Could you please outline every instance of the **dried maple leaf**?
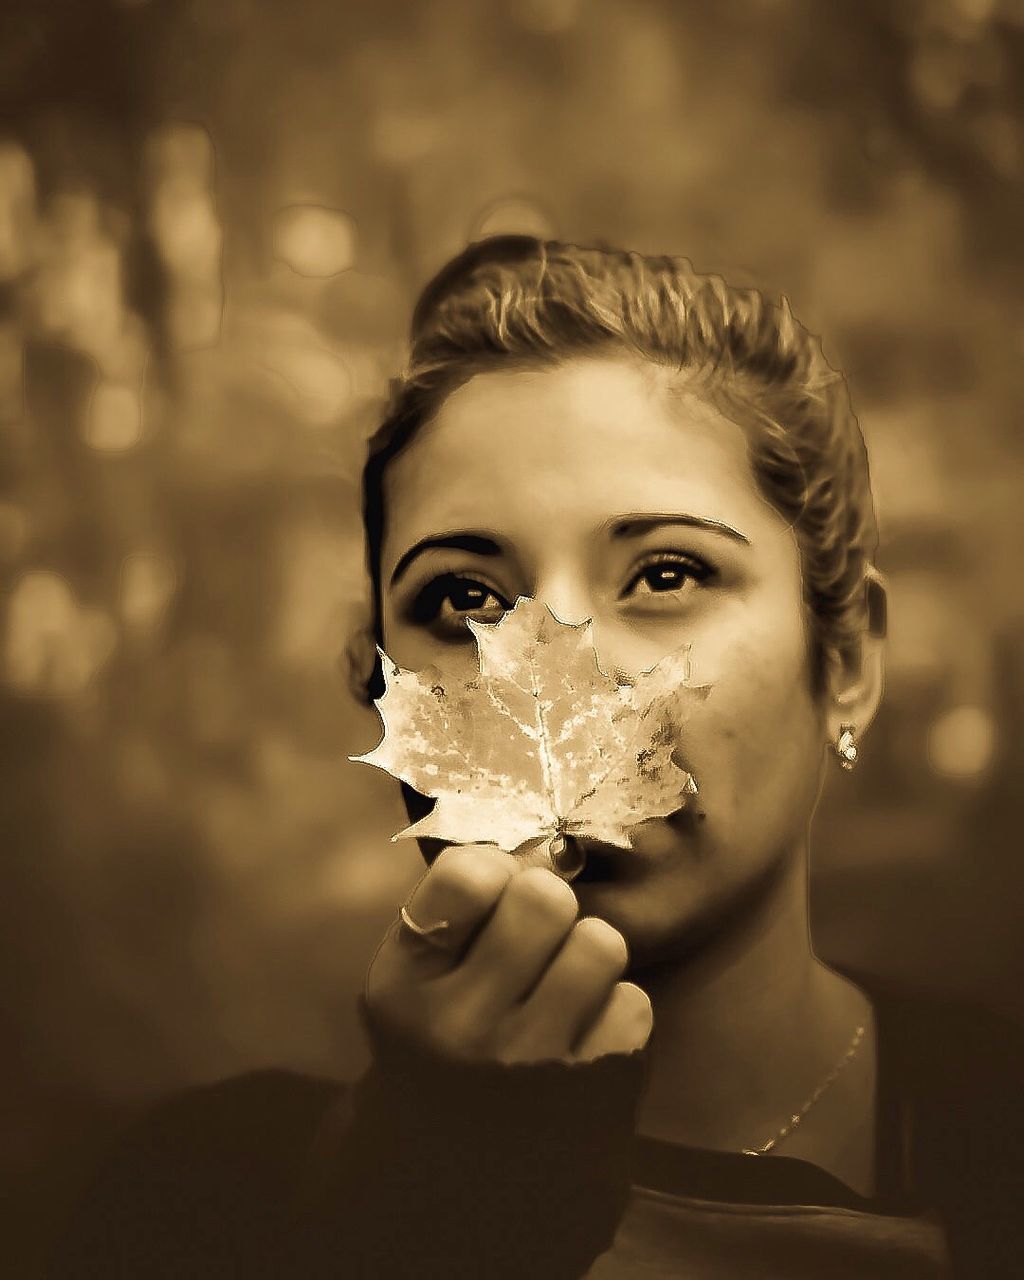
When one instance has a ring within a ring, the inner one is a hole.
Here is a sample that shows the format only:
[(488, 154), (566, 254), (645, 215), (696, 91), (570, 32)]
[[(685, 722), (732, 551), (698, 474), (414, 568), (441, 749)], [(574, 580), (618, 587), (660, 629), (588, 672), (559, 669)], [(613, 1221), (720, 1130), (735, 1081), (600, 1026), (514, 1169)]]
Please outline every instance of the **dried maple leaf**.
[(687, 699), (704, 695), (707, 689), (691, 685), (687, 650), (680, 650), (626, 684), (601, 671), (592, 638), (592, 622), (566, 624), (535, 599), (522, 598), (494, 625), (467, 620), (478, 646), (479, 670), (469, 679), (446, 677), (434, 667), (419, 673), (400, 668), (381, 650), (386, 692), (376, 703), (384, 725), (383, 740), (373, 751), (350, 759), (380, 767), (438, 803), (427, 816), (391, 837), (436, 837), (450, 843), (489, 842), (511, 852), (529, 846), (531, 859), (553, 862), (566, 836), (582, 836), (630, 849), (629, 832), (639, 822), (675, 813), (698, 788), (692, 775), (673, 760)]

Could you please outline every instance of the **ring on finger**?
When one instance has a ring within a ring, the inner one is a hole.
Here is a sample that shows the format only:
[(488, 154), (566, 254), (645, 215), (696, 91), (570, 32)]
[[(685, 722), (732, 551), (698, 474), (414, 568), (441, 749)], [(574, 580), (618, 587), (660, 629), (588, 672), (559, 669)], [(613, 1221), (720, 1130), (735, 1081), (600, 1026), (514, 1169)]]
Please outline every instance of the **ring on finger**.
[(403, 904), (399, 910), (399, 917), (401, 925), (415, 939), (437, 950), (443, 951), (448, 949), (444, 939), (450, 928), (449, 920), (443, 920), (428, 926), (421, 925), (411, 915), (407, 906)]

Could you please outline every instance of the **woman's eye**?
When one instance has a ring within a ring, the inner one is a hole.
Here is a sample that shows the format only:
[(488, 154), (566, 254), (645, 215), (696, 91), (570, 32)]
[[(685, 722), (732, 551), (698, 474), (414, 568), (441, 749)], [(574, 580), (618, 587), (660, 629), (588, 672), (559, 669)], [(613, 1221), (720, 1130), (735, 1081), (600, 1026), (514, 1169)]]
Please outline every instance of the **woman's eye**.
[(642, 565), (633, 577), (623, 593), (623, 597), (634, 596), (647, 596), (677, 592), (687, 588), (692, 584), (699, 584), (708, 580), (712, 573), (711, 567), (698, 558), (673, 556), (660, 558)]
[(422, 626), (433, 626), (445, 633), (469, 638), (469, 631), (464, 625), (466, 618), (471, 617), (480, 622), (495, 622), (512, 606), (492, 588), (477, 580), (452, 574), (444, 574), (430, 582), (417, 593), (412, 605), (411, 620)]

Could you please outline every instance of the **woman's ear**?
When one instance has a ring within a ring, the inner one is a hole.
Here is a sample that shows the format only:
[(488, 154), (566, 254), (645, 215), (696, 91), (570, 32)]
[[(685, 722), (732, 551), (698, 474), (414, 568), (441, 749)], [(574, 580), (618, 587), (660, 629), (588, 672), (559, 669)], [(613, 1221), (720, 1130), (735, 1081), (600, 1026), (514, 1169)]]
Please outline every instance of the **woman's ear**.
[(867, 626), (855, 648), (836, 658), (829, 664), (827, 726), (829, 739), (835, 744), (845, 728), (851, 727), (858, 737), (865, 732), (875, 717), (884, 691), (884, 659), (887, 607), (887, 593), (884, 578), (874, 566), (868, 566), (865, 577)]
[(357, 627), (350, 636), (343, 654), (339, 656), (339, 665), (354, 698), (363, 705), (370, 706), (375, 696), (379, 696), (377, 688), (380, 663), (373, 631), (368, 622)]

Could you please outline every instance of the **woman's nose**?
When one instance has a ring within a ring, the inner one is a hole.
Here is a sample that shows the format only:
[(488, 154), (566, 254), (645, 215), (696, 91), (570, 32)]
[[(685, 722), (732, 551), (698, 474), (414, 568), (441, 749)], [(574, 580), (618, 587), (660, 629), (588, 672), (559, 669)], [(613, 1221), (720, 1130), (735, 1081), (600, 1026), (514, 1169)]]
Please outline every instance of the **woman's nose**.
[(600, 669), (620, 682), (627, 679), (631, 670), (629, 657), (621, 643), (616, 643), (600, 613), (598, 605), (578, 578), (570, 574), (538, 582), (536, 598), (548, 607), (561, 622), (575, 625), (591, 620), (593, 624), (592, 636)]
[(536, 599), (548, 607), (561, 622), (575, 625), (594, 618), (595, 613), (594, 604), (580, 576), (569, 571), (539, 579), (536, 586)]

